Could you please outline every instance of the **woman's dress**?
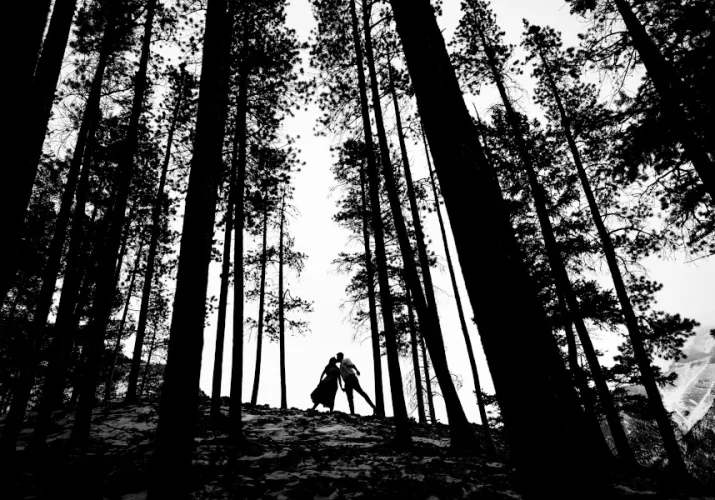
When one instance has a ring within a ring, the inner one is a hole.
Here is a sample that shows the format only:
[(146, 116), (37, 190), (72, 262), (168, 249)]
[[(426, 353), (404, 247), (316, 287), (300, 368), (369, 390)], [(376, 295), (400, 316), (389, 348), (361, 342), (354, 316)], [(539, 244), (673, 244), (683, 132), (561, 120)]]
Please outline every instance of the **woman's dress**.
[(319, 384), (315, 390), (311, 394), (312, 401), (316, 404), (321, 404), (327, 408), (331, 408), (334, 406), (334, 402), (338, 386), (338, 378), (340, 375), (340, 370), (334, 365), (326, 368), (325, 372), (326, 376)]

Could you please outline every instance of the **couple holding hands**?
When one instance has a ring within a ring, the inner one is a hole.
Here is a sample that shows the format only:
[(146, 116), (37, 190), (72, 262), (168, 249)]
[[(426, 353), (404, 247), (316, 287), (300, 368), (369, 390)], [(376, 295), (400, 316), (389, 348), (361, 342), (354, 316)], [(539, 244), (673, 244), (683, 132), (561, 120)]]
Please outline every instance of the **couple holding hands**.
[[(346, 394), (348, 401), (350, 413), (354, 415), (353, 390), (361, 395), (372, 408), (375, 412), (375, 406), (361, 387), (358, 378), (360, 372), (354, 364), (349, 358), (345, 358), (341, 351), (334, 357), (330, 358), (329, 362), (322, 373), (319, 384), (315, 390), (311, 393), (311, 398), (314, 403), (313, 410), (320, 404), (326, 407), (332, 412), (337, 391), (338, 385)], [(335, 365), (339, 363), (339, 367)]]

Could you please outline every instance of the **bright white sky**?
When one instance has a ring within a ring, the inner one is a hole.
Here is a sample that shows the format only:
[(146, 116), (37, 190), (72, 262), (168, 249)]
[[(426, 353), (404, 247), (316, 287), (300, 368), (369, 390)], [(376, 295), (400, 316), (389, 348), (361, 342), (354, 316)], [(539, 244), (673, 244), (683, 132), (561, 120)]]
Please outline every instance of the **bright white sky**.
[[(295, 179), (295, 203), (302, 215), (292, 222), (291, 231), (296, 240), (296, 249), (310, 255), (300, 279), (291, 278), (290, 288), (298, 295), (314, 302), (314, 313), (309, 317), (311, 332), (304, 337), (287, 337), (287, 384), (289, 406), (305, 409), (312, 406), (310, 396), (328, 359), (341, 350), (361, 369), (361, 384), (374, 400), (374, 384), (370, 341), (353, 340), (354, 332), (345, 320), (350, 312), (341, 309), (349, 277), (336, 273), (331, 261), (349, 246), (348, 233), (332, 221), (336, 198), (329, 195), (334, 183), (330, 170), (333, 160), (330, 152), (331, 138), (317, 137), (312, 132), (319, 112), (314, 108), (299, 112), (285, 123), (286, 133), (301, 136), (297, 142), (301, 159), (307, 163)], [(650, 258), (645, 263), (651, 272), (650, 277), (666, 285), (658, 296), (659, 308), (699, 320), (703, 329), (715, 328), (715, 311), (711, 305), (715, 293), (715, 258), (685, 265), (683, 255), (667, 261)], [(563, 32), (565, 44), (575, 45), (580, 20), (571, 16), (564, 0), (500, 0), (494, 4), (500, 25), (505, 32), (507, 41), (518, 46), (522, 30), (522, 18), (527, 17), (533, 24), (548, 24)], [(469, 366), (445, 263), (443, 271), (434, 273), (449, 365), (452, 372), (463, 377), (463, 387), (458, 391), (469, 421), (479, 422)], [(276, 406), (280, 404), (278, 344), (264, 342), (262, 372), (258, 403)], [(288, 12), (288, 22), (302, 40), (306, 42), (315, 23), (307, 0), (292, 0)], [(215, 317), (205, 332), (201, 388), (210, 395), (215, 345)], [(255, 358), (255, 338), (245, 342), (244, 375), (244, 401), (250, 399)], [(444, 16), (439, 20), (448, 41), (459, 19), (459, 1), (444, 0)], [(476, 329), (472, 323), (471, 333), (484, 390), (491, 393), (493, 389)], [(433, 242), (432, 249), (445, 261), (436, 215), (430, 213), (426, 229)], [(229, 335), (225, 347), (223, 395), (228, 395), (230, 387), (231, 343)], [(603, 335), (595, 341), (610, 359), (619, 341), (615, 334)], [(415, 179), (427, 177), (425, 160), (416, 146), (412, 159)], [(497, 100), (496, 95), (485, 90), (475, 103), (481, 114)], [(383, 359), (384, 390), (388, 414), (391, 410), (386, 364)], [(214, 266), (209, 294), (218, 296), (218, 268)], [(369, 406), (356, 394), (356, 412), (370, 414)], [(346, 397), (338, 392), (335, 410), (348, 411)], [(446, 416), (441, 399), (436, 399), (437, 417), (446, 423)], [(411, 367), (406, 358), (403, 362), (403, 377), (407, 376)], [(527, 93), (521, 105), (528, 109), (531, 105)], [(248, 314), (254, 314), (255, 305), (247, 304)], [(463, 301), (468, 309), (470, 305), (462, 288)], [(529, 88), (528, 77), (524, 77), (524, 88)], [(231, 332), (230, 314), (226, 331)]]

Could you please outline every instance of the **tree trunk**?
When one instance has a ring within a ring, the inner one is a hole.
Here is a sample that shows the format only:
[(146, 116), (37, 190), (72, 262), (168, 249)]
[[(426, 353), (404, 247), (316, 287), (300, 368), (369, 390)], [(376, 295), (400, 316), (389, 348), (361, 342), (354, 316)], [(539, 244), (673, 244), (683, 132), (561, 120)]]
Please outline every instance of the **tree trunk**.
[(423, 361), (425, 376), (425, 388), (427, 396), (428, 407), (430, 418), (430, 422), (435, 425), (436, 421), (436, 418), (430, 372), (429, 367), (429, 362), (426, 348), (423, 336), (420, 333), (420, 338), (419, 338)]
[(222, 148), (226, 116), (226, 105), (228, 89), (228, 67), (232, 22), (227, 13), (227, 0), (208, 0), (196, 133), (185, 209), (167, 363), (165, 371), (152, 471), (152, 481), (148, 495), (149, 500), (189, 498), (191, 462), (196, 422), (208, 278), (218, 186), (222, 169)]
[[(179, 86), (177, 101), (173, 113), (167, 139), (167, 144), (159, 182), (152, 209), (152, 227), (147, 259), (147, 266), (144, 279), (141, 304), (137, 327), (135, 343), (125, 399), (125, 403), (132, 404), (137, 402), (137, 385), (141, 361), (141, 357), (148, 317), (151, 294), (161, 230), (161, 217), (164, 212), (163, 206), (164, 198), (164, 193), (169, 165), (171, 160), (171, 152), (173, 140), (179, 116), (183, 102), (183, 78)], [(156, 4), (152, 3), (151, 8), (155, 8)]]
[[(80, 127), (64, 190), (53, 236), (48, 250), (47, 259), (43, 270), (41, 288), (37, 299), (31, 331), (31, 348), (26, 364), (21, 370), (14, 394), (13, 400), (0, 441), (0, 454), (14, 454), (17, 435), (23, 422), (30, 395), (35, 379), (38, 351), (44, 339), (47, 326), (47, 319), (51, 309), (58, 275), (60, 270), (62, 257), (71, 210), (80, 171), (85, 155), (87, 143), (93, 138), (98, 119), (102, 85), (106, 66), (114, 48), (113, 31), (110, 25), (103, 37), (98, 61)], [(85, 169), (89, 169), (89, 161), (85, 161)]]
[(35, 310), (34, 331), (39, 332), (44, 330), (51, 307), (57, 279), (60, 270), (63, 250), (71, 217), (72, 206), (82, 167), (87, 171), (82, 174), (88, 177), (91, 166), (91, 159), (94, 147), (88, 147), (88, 143), (94, 143), (94, 137), (101, 114), (99, 107), (103, 80), (106, 67), (113, 50), (111, 33), (105, 33), (101, 50), (77, 137), (75, 148), (62, 195), (62, 199), (52, 240), (48, 249), (47, 260), (42, 279), (42, 285)]
[(428, 167), (429, 175), (433, 194), (435, 210), (437, 214), (447, 263), (461, 327), (466, 346), (475, 388), (474, 390), (476, 398), (483, 430), (484, 437), (486, 442), (486, 450), (488, 455), (492, 456), (496, 455), (497, 451), (491, 432), (485, 406), (474, 353), (472, 343), (469, 334), (460, 294), (458, 289), (456, 277), (447, 238), (446, 231), (440, 208), (440, 205), (430, 158), (430, 153), (423, 130), (422, 135)]
[[(90, 163), (86, 160), (80, 179), (70, 235), (69, 248), (67, 252), (64, 277), (49, 356), (48, 368), (43, 388), (31, 444), (36, 448), (44, 448), (49, 430), (53, 413), (63, 403), (64, 391), (71, 360), (80, 313), (88, 299), (90, 276), (94, 260), (88, 248), (84, 231), (85, 206), (89, 190), (89, 175)], [(95, 204), (92, 215), (92, 222), (96, 222), (97, 206)]]
[[(650, 360), (646, 352), (637, 318), (633, 310), (617, 261), (615, 250), (608, 231), (603, 220), (571, 129), (570, 120), (552, 76), (551, 71), (547, 70), (547, 77), (552, 94), (556, 102), (565, 136), (595, 224), (597, 228), (625, 321), (648, 398), (649, 405), (655, 416), (663, 441), (670, 467), (675, 474), (685, 478), (689, 475), (668, 414), (663, 405), (660, 393), (653, 375)], [(605, 379), (598, 365), (597, 370), (591, 365), (591, 357), (595, 357), (595, 352), (589, 341), (589, 345), (587, 349), (582, 338), (582, 344), (597, 385), (605, 385)], [(629, 446), (630, 455), (622, 456), (610, 418), (609, 425), (616, 441), (619, 457), (630, 465), (637, 464)], [(546, 68), (550, 67), (540, 50), (540, 56)], [(619, 436), (621, 440), (626, 439), (623, 431), (619, 421), (619, 427), (624, 436)], [(603, 406), (607, 407), (603, 402), (602, 390), (599, 390)]]
[(409, 204), (413, 222), (416, 244), (418, 251), (418, 257), (422, 273), (426, 298), (428, 307), (433, 310), (437, 322), (439, 325), (439, 318), (429, 262), (423, 229), (416, 197), (402, 124), (401, 115), (394, 82), (394, 78), (392, 70), (391, 61), (388, 61), (390, 78), (389, 85), (394, 107), (396, 129), (400, 148)]
[[(134, 214), (131, 210), (127, 219), (130, 222), (122, 233), (122, 240), (115, 261), (114, 282), (118, 283), (121, 277), (121, 273), (127, 251), (130, 234), (130, 226)], [(97, 242), (101, 244), (101, 236), (106, 233), (107, 226), (106, 222), (102, 227), (99, 233), (100, 236), (97, 238)], [(94, 251), (99, 255), (100, 246), (96, 245)]]
[(230, 173), (227, 187), (228, 193), (228, 200), (225, 217), (224, 241), (222, 259), (222, 266), (215, 349), (212, 385), (211, 404), (211, 418), (215, 424), (219, 424), (221, 413), (221, 397), (226, 320), (229, 284), (231, 256), (231, 242), (233, 227), (233, 208), (235, 193), (235, 189), (238, 147), (238, 125), (235, 126)]
[[(22, 362), (26, 362), (21, 356), (31, 357), (29, 341), (19, 332), (15, 322), (20, 297), (26, 294), (26, 281), (22, 272), (19, 276), (18, 289), (10, 305), (10, 309), (2, 324), (4, 334), (9, 340), (18, 337), (14, 347), (18, 352), (18, 359), (21, 363), (18, 371), (12, 369), (9, 374), (9, 380), (7, 384), (2, 387), (8, 391), (3, 395), (3, 414), (9, 402), (10, 407), (6, 412), (11, 413), (16, 398), (15, 394), (22, 376)], [(16, 477), (17, 471), (17, 462), (14, 448), (0, 455), (0, 479), (9, 491), (10, 498), (15, 498)], [(20, 420), (16, 437), (21, 429), (22, 421)]]
[(150, 48), (155, 10), (157, 0), (148, 0), (139, 65), (134, 81), (135, 87), (127, 133), (117, 169), (114, 204), (108, 214), (109, 222), (106, 235), (99, 244), (99, 252), (97, 282), (89, 330), (87, 360), (83, 370), (82, 384), (70, 442), (77, 446), (85, 446), (88, 442), (92, 411), (94, 407), (96, 387), (104, 348), (104, 334), (111, 315), (113, 298), (116, 290), (115, 265), (123, 230), (134, 167), (134, 157), (138, 148), (139, 122), (142, 111), (145, 92), (147, 85), (147, 72), (150, 55)]
[(398, 241), (403, 259), (405, 279), (412, 293), (417, 314), (432, 360), (446, 406), (450, 429), (451, 446), (456, 449), (471, 450), (480, 447), (476, 435), (465, 415), (449, 371), (433, 290), (428, 269), (423, 269), (426, 293), (429, 298), (425, 301), (406, 226), (402, 212), (402, 208), (391, 162), (390, 153), (383, 121), (380, 100), (380, 96), (374, 60), (371, 37), (369, 4), (366, 3), (363, 13), (363, 21), (365, 32), (366, 57), (370, 76), (372, 98), (381, 157), (382, 170)]
[[(402, 41), (408, 67), (416, 93), (419, 112), (423, 120), (453, 231), (460, 263), (509, 437), (514, 460), (522, 479), (526, 497), (573, 498), (574, 491), (584, 491), (587, 497), (603, 497), (604, 481), (600, 463), (593, 458), (587, 446), (576, 395), (570, 384), (554, 339), (549, 330), (544, 313), (519, 251), (496, 177), (484, 157), (473, 122), (467, 110), (429, 0), (391, 0), (398, 33)], [(550, 450), (550, 460), (543, 460), (543, 450)], [(489, 243), (480, 242), (475, 236), (489, 237)], [(529, 380), (529, 391), (524, 391), (524, 382)]]
[[(77, 0), (55, 0), (52, 14), (39, 58), (35, 69), (31, 92), (33, 96), (30, 100), (31, 106), (24, 124), (26, 128), (26, 145), (30, 148), (26, 152), (27, 168), (29, 172), (33, 170), (30, 183), (34, 183), (34, 176), (41, 157), (43, 145), (64, 57), (72, 26), (73, 18), (76, 10)], [(113, 31), (116, 20), (110, 15), (104, 31)]]
[(415, 388), (419, 423), (426, 423), (426, 418), (423, 393), (422, 380), (420, 370), (416, 328), (413, 307), (409, 287), (405, 286), (406, 292), (406, 299), (408, 311), (408, 316), (411, 348), (413, 367), (415, 378)]
[(396, 445), (406, 447), (411, 445), (411, 433), (404, 400), (404, 395), (396, 344), (396, 333), (393, 314), (393, 300), (390, 290), (385, 247), (383, 223), (380, 207), (379, 184), (379, 176), (374, 154), (372, 133), (368, 105), (366, 80), (364, 75), (362, 50), (359, 33), (359, 27), (355, 4), (355, 0), (350, 0), (353, 41), (355, 46), (360, 102), (368, 163), (367, 169), (373, 233), (375, 240), (375, 247), (380, 298), (384, 327), (393, 410), (395, 417)]
[(133, 295), (136, 278), (139, 272), (143, 247), (143, 243), (140, 236), (140, 242), (135, 259), (134, 268), (132, 272), (123, 311), (118, 330), (115, 346), (113, 350), (112, 361), (112, 365), (107, 379), (105, 383), (104, 402), (106, 403), (110, 401), (113, 390), (114, 382), (114, 376), (116, 365), (121, 348), (121, 342), (124, 332), (130, 304)]
[(362, 211), (362, 226), (365, 255), (366, 276), (368, 293), (368, 302), (371, 332), (371, 339), (374, 371), (375, 393), (375, 399), (376, 411), (379, 416), (385, 416), (380, 344), (374, 277), (375, 272), (372, 260), (372, 254), (370, 244), (369, 219), (371, 210), (368, 206), (368, 202), (365, 188), (366, 184), (366, 175), (364, 163), (363, 161), (360, 166), (361, 197)]
[[(232, 359), (231, 381), (229, 415), (229, 438), (234, 444), (242, 437), (243, 357), (244, 315), (244, 246), (243, 242), (244, 222), (244, 198), (247, 157), (247, 146), (246, 142), (247, 126), (248, 67), (244, 63), (239, 74), (239, 81), (236, 124), (237, 128), (238, 154), (236, 193), (236, 200), (234, 208), (235, 237), (234, 248), (234, 289), (233, 312)], [(244, 46), (248, 43), (244, 40)]]
[[(663, 110), (673, 125), (671, 129), (678, 137), (690, 161), (697, 172), (705, 189), (710, 195), (710, 203), (715, 205), (715, 163), (708, 154), (705, 144), (713, 145), (713, 140), (711, 116), (702, 120), (698, 119), (700, 110), (690, 97), (691, 92), (668, 62), (667, 62), (626, 0), (615, 0), (616, 6), (622, 17), (632, 41), (661, 100)], [(673, 456), (675, 468), (681, 468), (680, 460)], [(692, 115), (698, 125), (694, 126), (687, 114)], [(702, 131), (697, 130), (699, 125), (703, 127)], [(703, 138), (699, 137), (699, 132), (703, 133)]]
[[(31, 174), (33, 185), (36, 171), (24, 171), (22, 165), (28, 150), (22, 146), (28, 120), (27, 107), (33, 105), (32, 87), (43, 37), (51, 4), (51, 0), (37, 0), (33, 2), (14, 2), (6, 5), (5, 19), (13, 19), (22, 24), (22, 29), (15, 30), (12, 35), (13, 50), (8, 51), (7, 67), (13, 76), (7, 79), (7, 95), (11, 95), (14, 101), (6, 107), (6, 121), (12, 125), (6, 129), (3, 139), (3, 145), (10, 146), (4, 148), (9, 157), (5, 159), (8, 165), (12, 165), (0, 179), (0, 207), (5, 219), (8, 214), (5, 203), (20, 202), (17, 178), (18, 170), (21, 174)], [(1, 278), (4, 274), (5, 266), (11, 264), (5, 262), (5, 240), (8, 236), (5, 225), (9, 220), (3, 220), (1, 228), (3, 237), (0, 270), (0, 282), (5, 281)], [(14, 226), (19, 229), (15, 238), (7, 238), (7, 243), (17, 244), (22, 236), (22, 226)], [(0, 310), (5, 298), (5, 294), (11, 286), (12, 278), (6, 287), (0, 288)], [(11, 270), (13, 276), (17, 269)], [(30, 181), (29, 176), (23, 181)], [(25, 209), (29, 206), (29, 199)], [(14, 248), (8, 247), (11, 252)]]
[(86, 357), (87, 353), (85, 348), (86, 338), (85, 338), (72, 353), (73, 357), (71, 364), (74, 369), (70, 380), (71, 392), (70, 399), (67, 406), (69, 411), (76, 408), (77, 403), (80, 390), (81, 368), (86, 362)]
[(143, 396), (144, 391), (146, 382), (149, 376), (151, 368), (151, 361), (156, 345), (156, 324), (154, 324), (150, 346), (145, 366), (145, 370), (143, 371), (141, 384), (140, 384), (138, 392), (138, 397), (140, 400)]
[(20, 2), (16, 5), (8, 6), (8, 12), (18, 17), (7, 17), (11, 19), (15, 19), (23, 25), (23, 29), (17, 31), (13, 37), (17, 47), (10, 56), (15, 60), (14, 73), (18, 81), (11, 83), (21, 96), (31, 85), (36, 67), (45, 29), (50, 12), (51, 0), (39, 0), (35, 2)]
[[(3, 237), (0, 241), (0, 308), (13, 282), (17, 264), (17, 251), (23, 232), (25, 217), (30, 200), (40, 158), (55, 92), (70, 32), (77, 0), (56, 0), (50, 23), (41, 54), (34, 72), (31, 88), (27, 95), (26, 102), (29, 108), (23, 108), (19, 116), (19, 123), (13, 125), (19, 129), (17, 136), (19, 143), (11, 145), (9, 149), (18, 153), (10, 159), (16, 163), (20, 173), (20, 182), (16, 181), (17, 170), (5, 169), (0, 178), (0, 211), (3, 215), (0, 225), (0, 233)], [(28, 5), (34, 12), (36, 8), (35, 3), (20, 2)]]
[[(267, 259), (267, 235), (268, 209), (266, 205), (263, 214), (262, 243), (262, 251), (260, 261), (261, 268), (260, 279), (259, 304), (257, 335), (257, 346), (253, 387), (251, 399), (251, 404), (256, 406), (260, 379), (260, 375), (262, 354), (262, 347), (264, 323), (265, 309), (265, 290)], [(264, 204), (267, 201), (264, 192)]]
[(281, 396), (281, 410), (287, 410), (287, 395), (286, 378), (285, 355), (285, 313), (284, 308), (285, 304), (284, 295), (284, 250), (285, 200), (285, 190), (283, 193), (279, 229), (279, 267), (278, 290), (279, 340), (279, 356), (280, 374)]

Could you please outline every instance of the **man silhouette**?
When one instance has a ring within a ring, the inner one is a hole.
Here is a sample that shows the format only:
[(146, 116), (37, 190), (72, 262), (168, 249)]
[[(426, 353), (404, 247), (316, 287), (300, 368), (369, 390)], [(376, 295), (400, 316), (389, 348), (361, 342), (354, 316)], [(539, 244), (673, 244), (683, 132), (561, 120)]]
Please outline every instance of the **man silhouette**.
[(344, 383), (346, 395), (347, 395), (350, 413), (354, 414), (353, 390), (362, 396), (375, 412), (376, 408), (368, 396), (361, 387), (358, 378), (360, 372), (354, 364), (349, 358), (345, 358), (342, 352), (338, 352), (336, 357), (338, 362), (340, 363), (340, 370)]

